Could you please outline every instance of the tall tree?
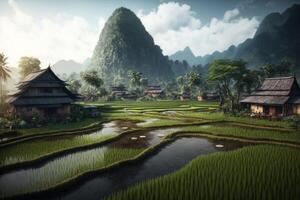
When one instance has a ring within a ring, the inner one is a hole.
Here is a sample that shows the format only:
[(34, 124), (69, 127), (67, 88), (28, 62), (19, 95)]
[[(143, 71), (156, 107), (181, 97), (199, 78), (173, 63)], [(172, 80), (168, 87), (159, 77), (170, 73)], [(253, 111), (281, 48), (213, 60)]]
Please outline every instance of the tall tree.
[(194, 88), (195, 87), (199, 87), (201, 84), (201, 78), (200, 74), (197, 73), (192, 71), (192, 72), (187, 73), (186, 76), (187, 81), (189, 86), (191, 89), (192, 92)]
[(136, 71), (130, 70), (129, 72), (128, 70), (128, 75), (130, 82), (133, 87), (137, 87), (138, 88), (141, 84), (142, 77), (142, 73)]
[(19, 63), (20, 73), (21, 79), (25, 78), (27, 75), (33, 72), (40, 70), (40, 65), (41, 63), (39, 59), (32, 57), (21, 57)]
[(211, 65), (209, 69), (209, 75), (208, 80), (215, 83), (217, 89), (221, 97), (220, 104), (223, 108), (225, 101), (229, 104), (225, 109), (233, 111), (238, 107), (241, 94), (245, 86), (244, 78), (249, 72), (246, 67), (246, 63), (242, 61), (228, 60), (222, 59), (220, 60), (215, 60)]
[(103, 81), (98, 74), (97, 71), (93, 70), (89, 71), (87, 71), (81, 74), (82, 79), (88, 84), (93, 87), (100, 90), (100, 88), (103, 84)]
[(0, 91), (1, 99), (0, 97), (1, 103), (1, 105), (4, 101), (3, 88), (3, 83), (7, 81), (8, 78), (10, 78), (10, 74), (11, 72), (7, 65), (7, 57), (2, 53), (0, 53)]

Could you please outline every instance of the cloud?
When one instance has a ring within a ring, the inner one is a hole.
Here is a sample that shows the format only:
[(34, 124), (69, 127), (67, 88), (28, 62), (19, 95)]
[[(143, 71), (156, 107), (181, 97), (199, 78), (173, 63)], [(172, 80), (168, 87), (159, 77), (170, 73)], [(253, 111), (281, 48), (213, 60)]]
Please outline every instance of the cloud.
[(42, 65), (46, 67), (49, 63), (53, 64), (60, 59), (72, 59), (76, 61), (81, 62), (91, 55), (98, 38), (100, 32), (105, 22), (104, 18), (99, 18), (98, 29), (92, 29), (84, 18), (77, 16), (69, 16), (65, 14), (58, 14), (51, 18), (36, 19), (24, 12), (22, 10), (14, 0), (9, 0), (8, 3), (13, 12), (12, 16), (0, 16), (0, 52), (4, 52), (8, 57), (10, 65), (16, 67), (20, 57), (25, 56), (33, 56), (38, 58), (42, 61)]
[(235, 9), (226, 11), (224, 15), (224, 21), (228, 22), (229, 21), (232, 19), (233, 19), (239, 15), (239, 11), (236, 7)]
[(148, 14), (143, 13), (143, 11), (138, 12), (138, 15), (143, 23), (154, 39), (156, 44), (160, 45), (163, 50), (164, 54), (170, 55), (188, 46), (192, 49), (195, 54), (201, 56), (212, 53), (217, 50), (220, 51), (226, 50), (230, 46), (239, 44), (248, 38), (253, 37), (259, 24), (258, 20), (255, 17), (249, 18), (240, 17), (238, 8), (224, 12), (224, 16), (222, 19), (212, 18), (208, 24), (202, 25), (199, 19), (196, 17), (196, 13), (192, 11), (190, 6), (172, 2), (166, 3), (160, 4), (157, 9), (152, 11)]

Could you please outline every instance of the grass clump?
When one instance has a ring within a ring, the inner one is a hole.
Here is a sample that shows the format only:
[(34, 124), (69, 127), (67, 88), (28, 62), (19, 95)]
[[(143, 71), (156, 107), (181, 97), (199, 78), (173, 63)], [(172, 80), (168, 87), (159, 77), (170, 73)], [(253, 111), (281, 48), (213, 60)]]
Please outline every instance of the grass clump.
[(248, 147), (235, 151), (226, 153), (217, 153), (207, 156), (201, 156), (195, 159), (179, 171), (162, 177), (141, 183), (127, 190), (118, 193), (108, 198), (108, 200), (121, 200), (138, 199), (140, 200), (159, 199), (238, 199), (251, 200), (258, 199), (264, 200), (267, 199), (277, 200), (288, 199), (300, 199), (300, 162), (299, 164), (300, 157), (299, 150), (292, 148), (264, 145)]

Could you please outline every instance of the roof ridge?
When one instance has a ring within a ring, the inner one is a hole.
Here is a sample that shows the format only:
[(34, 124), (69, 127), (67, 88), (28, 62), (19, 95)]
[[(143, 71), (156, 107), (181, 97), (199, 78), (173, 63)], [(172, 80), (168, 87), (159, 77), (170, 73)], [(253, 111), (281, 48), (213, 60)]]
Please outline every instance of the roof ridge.
[(290, 76), (286, 77), (276, 77), (268, 78), (264, 78), (269, 80), (272, 79), (270, 80), (275, 79), (273, 80), (280, 79), (288, 79), (295, 78), (295, 76)]

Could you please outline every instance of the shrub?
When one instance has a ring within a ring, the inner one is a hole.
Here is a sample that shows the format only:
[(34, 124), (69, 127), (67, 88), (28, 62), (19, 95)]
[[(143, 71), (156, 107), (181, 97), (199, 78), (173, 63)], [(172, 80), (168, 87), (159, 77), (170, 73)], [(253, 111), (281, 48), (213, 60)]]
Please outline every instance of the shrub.
[(291, 126), (295, 128), (300, 128), (300, 116), (288, 116), (290, 117), (286, 117), (284, 120), (288, 122), (290, 125)]

